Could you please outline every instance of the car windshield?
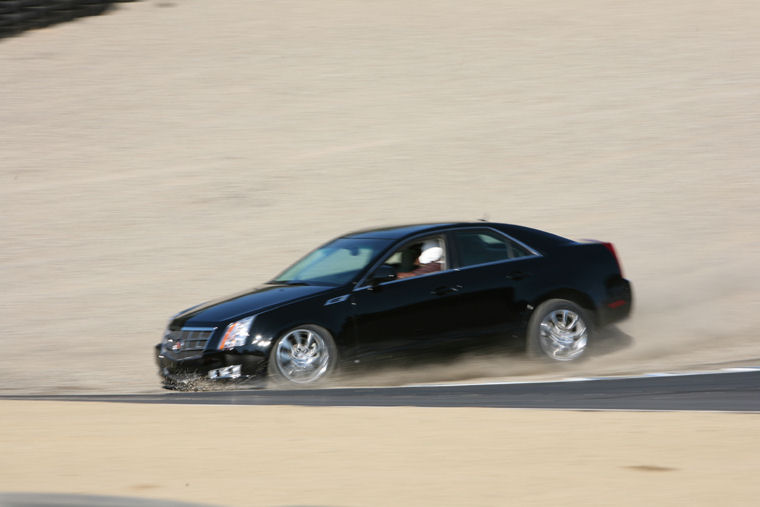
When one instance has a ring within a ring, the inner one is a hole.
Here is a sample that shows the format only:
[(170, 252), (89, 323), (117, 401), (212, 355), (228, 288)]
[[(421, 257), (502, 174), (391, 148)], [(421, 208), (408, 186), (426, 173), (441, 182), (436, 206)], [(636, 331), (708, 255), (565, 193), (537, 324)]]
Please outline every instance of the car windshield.
[(324, 285), (341, 285), (348, 282), (369, 265), (389, 244), (391, 240), (379, 239), (340, 238), (313, 251), (275, 278), (271, 283), (305, 284)]

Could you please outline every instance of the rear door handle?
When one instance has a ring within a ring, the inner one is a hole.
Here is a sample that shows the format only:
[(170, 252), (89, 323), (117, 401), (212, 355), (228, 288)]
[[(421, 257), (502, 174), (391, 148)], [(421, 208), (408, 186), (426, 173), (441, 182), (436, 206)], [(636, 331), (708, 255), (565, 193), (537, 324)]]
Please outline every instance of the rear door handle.
[(441, 296), (457, 292), (462, 288), (459, 284), (456, 286), (441, 286), (436, 288), (431, 291), (431, 294), (437, 296)]
[(506, 278), (510, 280), (521, 280), (527, 277), (531, 276), (531, 274), (526, 272), (520, 271), (514, 271), (507, 274)]

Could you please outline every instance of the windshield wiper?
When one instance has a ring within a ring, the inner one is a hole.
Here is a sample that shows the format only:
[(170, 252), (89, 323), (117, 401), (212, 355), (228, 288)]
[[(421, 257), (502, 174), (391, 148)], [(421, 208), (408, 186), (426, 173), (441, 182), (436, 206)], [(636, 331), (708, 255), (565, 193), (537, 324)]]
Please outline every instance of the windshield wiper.
[(309, 283), (304, 281), (294, 280), (274, 280), (270, 282), (267, 283), (270, 284), (283, 284), (293, 286), (305, 286), (312, 285)]

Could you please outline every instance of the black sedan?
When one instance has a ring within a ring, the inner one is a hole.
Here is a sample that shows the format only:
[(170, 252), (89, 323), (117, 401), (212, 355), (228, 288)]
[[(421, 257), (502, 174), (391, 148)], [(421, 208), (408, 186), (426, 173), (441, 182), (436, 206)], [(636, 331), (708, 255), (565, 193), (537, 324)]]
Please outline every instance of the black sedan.
[(313, 384), (328, 378), (338, 367), (419, 354), (454, 353), (487, 347), (515, 345), (529, 353), (557, 361), (571, 361), (584, 356), (595, 329), (629, 316), (633, 299), (629, 282), (623, 278), (613, 244), (593, 241), (579, 242), (527, 227), (486, 222), (409, 225), (354, 232), (330, 241), (313, 251), (263, 286), (184, 310), (173, 317), (155, 354), (165, 387), (181, 388), (196, 379), (239, 381), (266, 378), (283, 384)]

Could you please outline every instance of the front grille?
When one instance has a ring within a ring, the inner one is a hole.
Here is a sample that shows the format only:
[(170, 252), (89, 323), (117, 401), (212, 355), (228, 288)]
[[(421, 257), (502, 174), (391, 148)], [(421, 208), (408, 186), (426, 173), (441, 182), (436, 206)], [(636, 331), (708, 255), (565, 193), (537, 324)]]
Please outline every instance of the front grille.
[(163, 352), (172, 357), (178, 359), (187, 359), (201, 356), (214, 332), (216, 328), (206, 328), (186, 327), (179, 330), (167, 330), (164, 335), (163, 344)]

